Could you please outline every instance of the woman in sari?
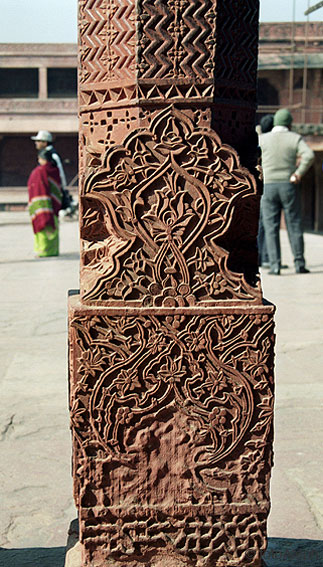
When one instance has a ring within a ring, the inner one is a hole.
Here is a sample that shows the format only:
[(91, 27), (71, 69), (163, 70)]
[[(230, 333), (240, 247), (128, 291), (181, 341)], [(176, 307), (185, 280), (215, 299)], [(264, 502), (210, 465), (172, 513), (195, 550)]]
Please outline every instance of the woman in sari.
[(55, 163), (51, 159), (50, 153), (45, 150), (40, 151), (38, 157), (39, 165), (32, 171), (28, 180), (29, 212), (31, 217), (34, 234), (34, 251), (38, 257), (59, 256), (59, 237), (58, 214), (61, 207), (62, 197), (60, 176), (59, 171)]

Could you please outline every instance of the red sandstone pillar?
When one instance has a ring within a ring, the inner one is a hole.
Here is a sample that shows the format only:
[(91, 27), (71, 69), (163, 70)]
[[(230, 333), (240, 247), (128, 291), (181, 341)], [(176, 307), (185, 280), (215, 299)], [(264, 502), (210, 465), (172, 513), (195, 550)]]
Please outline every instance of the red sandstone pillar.
[(256, 91), (258, 0), (80, 0), (80, 66), (79, 83), (80, 113), (81, 291), (70, 299), (70, 400), (73, 440), (73, 478), (79, 517), (82, 566), (137, 566), (260, 567), (266, 543), (266, 521), (269, 510), (269, 484), (272, 456), (273, 360), (273, 307), (263, 301), (257, 270), (256, 242), (259, 200), (254, 129)]

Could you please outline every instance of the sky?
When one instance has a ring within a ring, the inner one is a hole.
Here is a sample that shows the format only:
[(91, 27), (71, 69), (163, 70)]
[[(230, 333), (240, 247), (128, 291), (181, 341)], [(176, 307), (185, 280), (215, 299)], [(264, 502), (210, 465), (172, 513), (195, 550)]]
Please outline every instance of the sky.
[[(0, 0), (0, 43), (75, 43), (77, 39), (77, 0)], [(293, 7), (295, 2), (295, 21), (305, 21), (304, 11), (310, 6), (314, 6), (319, 0), (260, 0), (260, 21), (267, 22), (292, 21), (293, 17)], [(323, 20), (323, 7), (309, 16), (309, 21)]]

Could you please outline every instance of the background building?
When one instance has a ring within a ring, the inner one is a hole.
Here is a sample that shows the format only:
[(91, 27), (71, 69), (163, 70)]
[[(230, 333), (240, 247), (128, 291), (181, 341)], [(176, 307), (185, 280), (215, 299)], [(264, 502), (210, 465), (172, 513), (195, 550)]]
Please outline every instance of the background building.
[(51, 131), (54, 135), (56, 149), (62, 156), (68, 184), (72, 181), (77, 173), (77, 150), (78, 130), (77, 107), (77, 47), (73, 44), (0, 44), (0, 187), (25, 186), (29, 173), (37, 163), (34, 143), (29, 138), (41, 129)]
[[(77, 151), (78, 131), (77, 108), (77, 48), (75, 44), (34, 44), (0, 44), (0, 187), (25, 187), (29, 173), (36, 163), (36, 152), (30, 137), (41, 129), (50, 130), (54, 135), (56, 148), (63, 158), (68, 184), (77, 180)], [(258, 120), (263, 114), (274, 113), (279, 107), (288, 107), (293, 114), (295, 130), (303, 134), (316, 155), (315, 164), (303, 179), (303, 211), (304, 225), (307, 230), (323, 231), (323, 185), (322, 172), (323, 150), (322, 102), (323, 36), (323, 22), (260, 23), (258, 97)]]
[(323, 178), (322, 174), (323, 152), (323, 127), (322, 122), (323, 100), (322, 96), (323, 42), (323, 22), (310, 22), (292, 23), (264, 23), (260, 25), (259, 57), (258, 74), (258, 118), (265, 114), (274, 113), (278, 108), (288, 107), (292, 113), (294, 120), (293, 128), (304, 136), (307, 142), (315, 152), (315, 163), (304, 177), (302, 181), (302, 204), (304, 228), (308, 230), (323, 231)]

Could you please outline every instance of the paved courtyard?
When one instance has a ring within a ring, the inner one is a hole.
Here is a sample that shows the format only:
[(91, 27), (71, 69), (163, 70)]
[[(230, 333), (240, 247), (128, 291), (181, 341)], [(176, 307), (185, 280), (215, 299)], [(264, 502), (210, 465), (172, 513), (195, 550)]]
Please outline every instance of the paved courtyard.
[[(69, 523), (77, 515), (73, 504), (70, 467), (71, 447), (67, 406), (67, 382), (66, 341), (67, 290), (79, 287), (78, 227), (76, 222), (61, 222), (61, 254), (59, 258), (33, 259), (33, 238), (27, 212), (0, 212), (1, 257), (0, 261), (1, 309), (0, 326), (1, 386), (0, 409), (0, 485), (1, 495), (0, 524), (0, 567), (64, 567), (64, 549)], [(295, 276), (285, 232), (282, 232), (283, 259), (290, 267), (277, 277), (263, 273), (264, 296), (277, 305), (275, 461), (272, 483), (272, 510), (269, 522), (269, 549), (266, 555), (268, 567), (323, 567), (323, 492), (322, 488), (323, 402), (323, 236), (306, 234), (306, 257), (311, 274)]]

